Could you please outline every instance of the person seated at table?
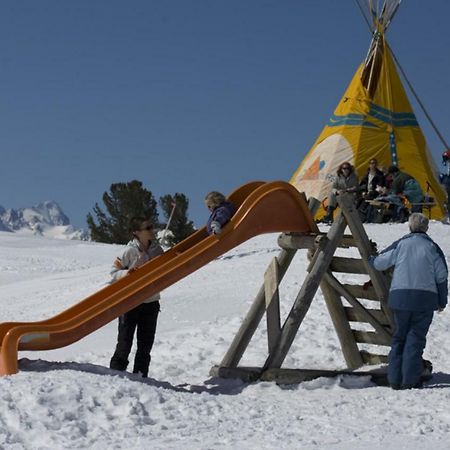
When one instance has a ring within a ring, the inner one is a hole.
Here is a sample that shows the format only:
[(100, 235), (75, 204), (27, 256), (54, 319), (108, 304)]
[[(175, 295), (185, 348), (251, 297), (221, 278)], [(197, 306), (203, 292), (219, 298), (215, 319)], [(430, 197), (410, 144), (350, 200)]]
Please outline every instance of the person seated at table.
[(361, 196), (357, 204), (357, 208), (362, 221), (366, 221), (370, 205), (367, 200), (372, 200), (380, 194), (377, 191), (377, 187), (385, 187), (385, 177), (382, 171), (378, 167), (376, 158), (372, 158), (369, 162), (369, 164), (366, 175), (362, 179), (359, 185), (359, 191)]
[(416, 203), (422, 203), (424, 198), (423, 192), (421, 187), (415, 178), (405, 172), (399, 170), (397, 166), (393, 165), (388, 168), (388, 173), (393, 175), (392, 189), (392, 193), (398, 195), (403, 194), (406, 198), (412, 205), (411, 212), (422, 212), (422, 205), (416, 205)]
[(409, 211), (406, 207), (403, 199), (401, 195), (394, 194), (392, 190), (390, 190), (386, 187), (379, 186), (376, 191), (380, 194), (375, 199), (371, 200), (369, 206), (367, 214), (366, 222), (382, 223), (387, 221), (400, 222), (402, 223), (408, 220), (409, 216)]

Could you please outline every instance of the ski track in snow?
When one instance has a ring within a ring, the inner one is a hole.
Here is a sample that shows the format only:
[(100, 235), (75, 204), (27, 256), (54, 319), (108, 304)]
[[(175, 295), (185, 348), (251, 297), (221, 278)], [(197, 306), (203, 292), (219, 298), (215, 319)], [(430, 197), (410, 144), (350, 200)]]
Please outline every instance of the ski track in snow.
[[(139, 449), (144, 446), (156, 449), (388, 449), (448, 449), (450, 426), (450, 363), (446, 349), (450, 328), (450, 312), (436, 315), (429, 336), (425, 357), (433, 362), (435, 377), (423, 390), (397, 391), (373, 385), (368, 378), (344, 376), (329, 379), (323, 378), (293, 386), (278, 386), (269, 382), (246, 383), (209, 377), (209, 369), (220, 362), (261, 285), (267, 265), (277, 253), (276, 234), (255, 238), (217, 259), (162, 293), (162, 307), (148, 380), (143, 380), (133, 374), (111, 371), (108, 365), (116, 340), (116, 322), (112, 323), (71, 346), (47, 352), (20, 352), (20, 371), (17, 375), (0, 378), (0, 449), (54, 449), (77, 448), (106, 449)], [(61, 241), (0, 233), (0, 272), (1, 300), (0, 321), (39, 320), (56, 314), (108, 283), (110, 263), (122, 247), (75, 241)], [(322, 296), (319, 290), (283, 367), (344, 369), (345, 362)], [(305, 252), (299, 252), (281, 285), (282, 317), (287, 314), (306, 274), (307, 261)], [(262, 366), (267, 353), (266, 331), (263, 319), (240, 365)], [(395, 225), (368, 225), (366, 229), (370, 237), (382, 248), (407, 232), (407, 224)], [(429, 233), (441, 246), (448, 257), (450, 250), (448, 227), (434, 221)], [(355, 250), (345, 250), (346, 254), (356, 256)]]

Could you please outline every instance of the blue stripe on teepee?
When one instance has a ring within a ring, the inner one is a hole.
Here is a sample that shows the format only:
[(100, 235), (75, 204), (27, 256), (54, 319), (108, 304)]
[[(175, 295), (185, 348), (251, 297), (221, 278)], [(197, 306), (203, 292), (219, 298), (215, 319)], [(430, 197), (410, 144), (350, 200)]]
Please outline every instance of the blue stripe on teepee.
[(334, 126), (340, 126), (344, 125), (355, 126), (378, 127), (375, 124), (367, 120), (368, 116), (374, 118), (380, 121), (391, 125), (394, 127), (417, 127), (419, 126), (414, 113), (395, 113), (385, 108), (379, 106), (371, 102), (370, 106), (370, 110), (367, 115), (353, 113), (341, 116), (338, 116), (333, 114), (327, 125), (331, 127)]
[(339, 116), (333, 115), (330, 119), (327, 125), (331, 127), (338, 126), (346, 125), (353, 126), (359, 126), (376, 127), (376, 125), (372, 123), (365, 120), (366, 116), (359, 114), (350, 114), (343, 116)]
[(385, 108), (379, 106), (373, 103), (370, 103), (371, 108), (369, 112), (369, 115), (378, 119), (386, 123), (392, 124), (392, 125), (397, 127), (412, 126), (418, 126), (418, 123), (414, 114), (415, 113), (405, 113), (401, 112), (399, 113), (395, 113)]

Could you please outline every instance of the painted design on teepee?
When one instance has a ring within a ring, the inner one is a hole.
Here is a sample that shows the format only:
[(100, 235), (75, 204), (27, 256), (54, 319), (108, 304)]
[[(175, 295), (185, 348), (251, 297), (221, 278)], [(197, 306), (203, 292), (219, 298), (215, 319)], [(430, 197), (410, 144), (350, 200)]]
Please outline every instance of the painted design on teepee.
[(345, 161), (350, 161), (353, 165), (354, 157), (354, 153), (351, 145), (345, 137), (338, 133), (330, 136), (318, 144), (310, 155), (303, 162), (302, 167), (294, 181), (294, 185), (301, 191), (305, 193), (307, 197), (314, 197), (321, 200), (327, 196), (331, 187), (338, 168), (341, 163)]
[(308, 169), (305, 173), (303, 177), (303, 180), (314, 180), (319, 178), (319, 172), (321, 168), (325, 166), (325, 162), (320, 160), (319, 156)]

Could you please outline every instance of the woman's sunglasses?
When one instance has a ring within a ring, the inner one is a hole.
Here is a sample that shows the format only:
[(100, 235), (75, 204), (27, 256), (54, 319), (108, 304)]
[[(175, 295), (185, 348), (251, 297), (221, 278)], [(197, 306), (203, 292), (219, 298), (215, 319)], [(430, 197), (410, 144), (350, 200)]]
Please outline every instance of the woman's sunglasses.
[(148, 225), (148, 226), (145, 227), (140, 229), (139, 231), (153, 231), (153, 226)]

